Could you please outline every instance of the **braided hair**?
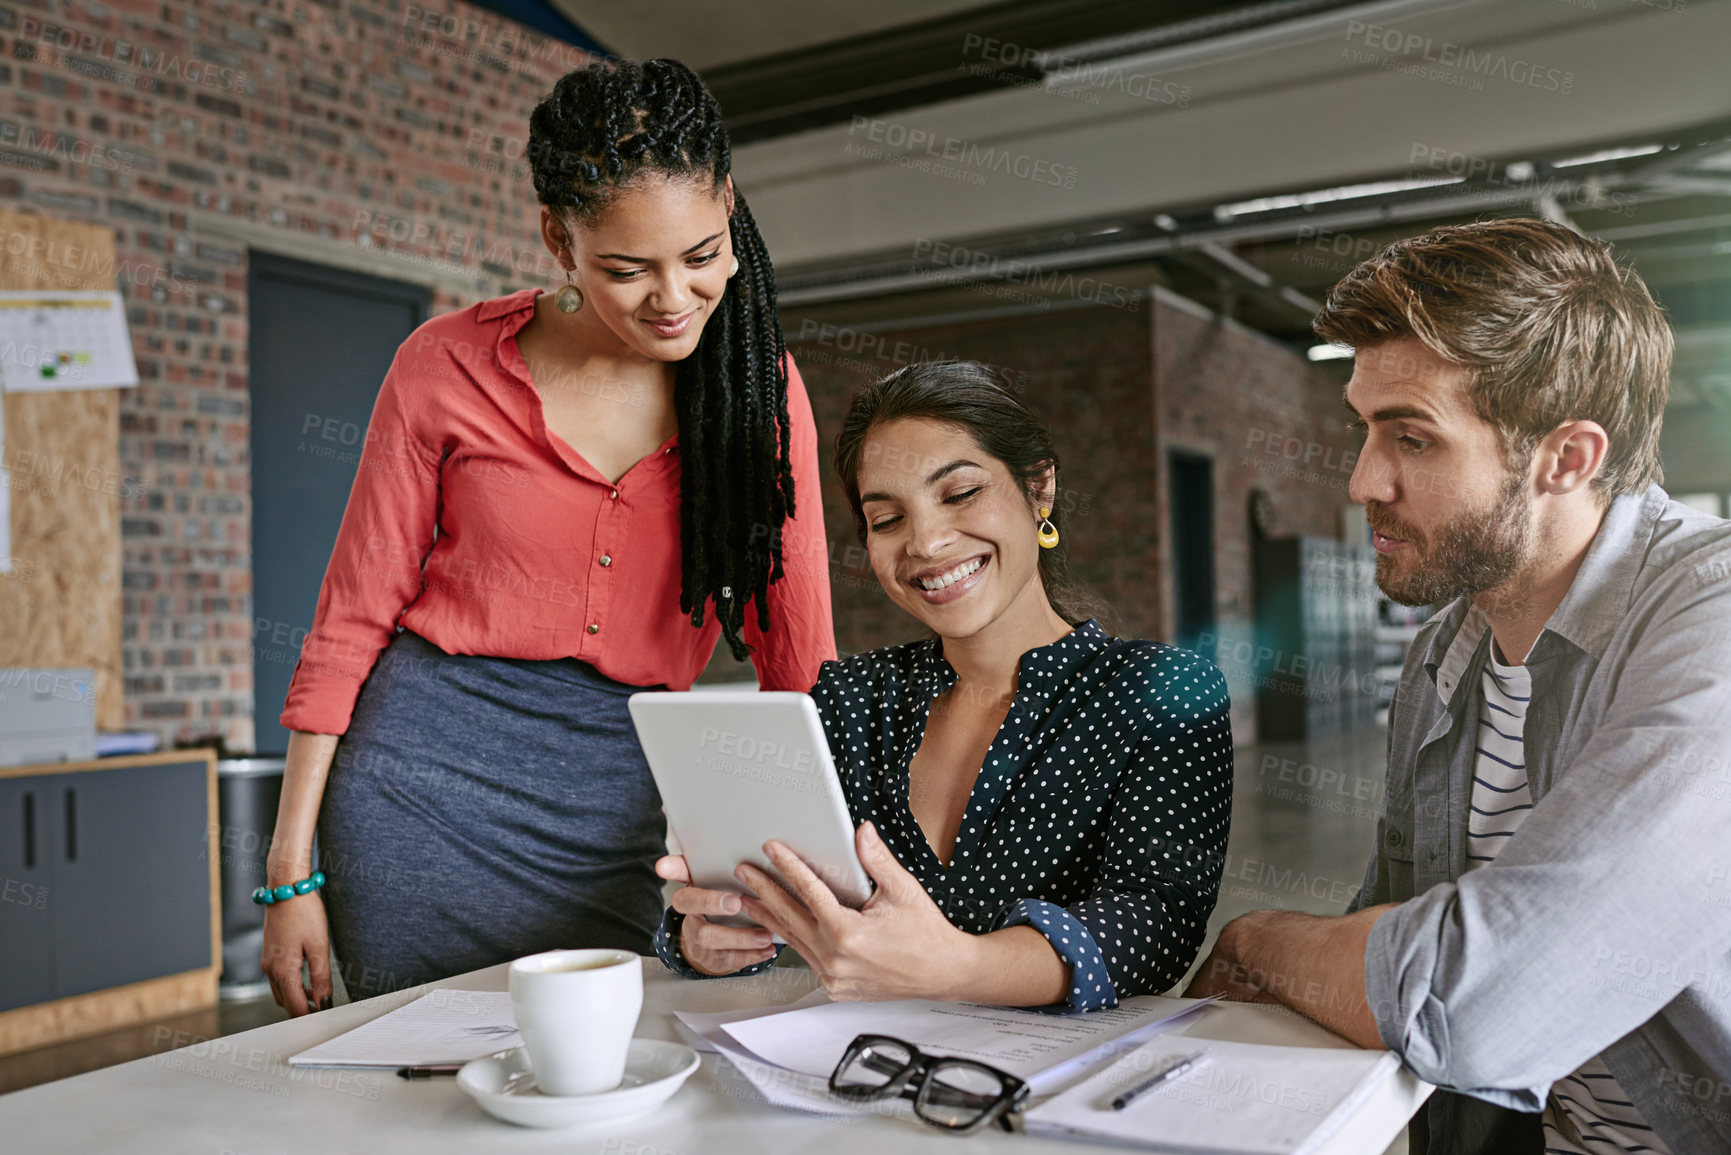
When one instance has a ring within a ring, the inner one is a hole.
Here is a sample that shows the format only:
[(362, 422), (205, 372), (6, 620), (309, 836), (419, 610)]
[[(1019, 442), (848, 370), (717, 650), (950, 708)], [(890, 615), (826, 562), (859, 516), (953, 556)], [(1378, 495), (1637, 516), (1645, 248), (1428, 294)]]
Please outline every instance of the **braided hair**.
[[(682, 611), (700, 628), (710, 600), (735, 660), (744, 660), (750, 649), (741, 638), (746, 601), (756, 601), (758, 628), (769, 629), (768, 585), (782, 577), (781, 528), (794, 509), (784, 336), (779, 323), (773, 267), (752, 215), (736, 190), (728, 229), (739, 268), (692, 354), (676, 367), (675, 402), (681, 446)], [(731, 170), (730, 144), (718, 103), (694, 72), (676, 60), (597, 62), (564, 75), (531, 115), (527, 154), (539, 202), (584, 223), (594, 222), (619, 190), (643, 173), (679, 179), (708, 179), (719, 188)]]

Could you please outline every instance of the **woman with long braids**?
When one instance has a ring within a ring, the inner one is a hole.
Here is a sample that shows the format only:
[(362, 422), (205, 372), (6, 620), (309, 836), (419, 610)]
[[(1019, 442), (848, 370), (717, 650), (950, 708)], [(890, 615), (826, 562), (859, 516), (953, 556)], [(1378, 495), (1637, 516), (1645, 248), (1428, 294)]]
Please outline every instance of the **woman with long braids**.
[[(665, 818), (625, 707), (639, 687), (689, 688), (722, 636), (767, 688), (807, 690), (834, 649), (813, 420), (803, 385), (784, 347), (769, 256), (730, 174), (730, 146), (717, 103), (690, 69), (667, 59), (592, 65), (564, 76), (531, 116), (528, 150), (546, 244), (566, 273), (557, 294), (530, 288), (427, 321), (401, 345), (380, 389), (353, 489), (281, 720), (292, 733), (267, 882), (282, 897), (267, 907), (262, 961), (278, 1002), (295, 1015), (330, 1003), (330, 946), (356, 999), (554, 947), (611, 946), (647, 952), (662, 909), (654, 863), (665, 851)], [(311, 871), (315, 825), (324, 887)]]

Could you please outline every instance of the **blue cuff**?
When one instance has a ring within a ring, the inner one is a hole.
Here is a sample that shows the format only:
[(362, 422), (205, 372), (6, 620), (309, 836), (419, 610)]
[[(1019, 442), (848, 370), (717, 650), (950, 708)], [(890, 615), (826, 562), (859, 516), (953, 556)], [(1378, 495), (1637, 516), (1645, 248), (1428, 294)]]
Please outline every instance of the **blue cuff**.
[(680, 946), (681, 931), (684, 915), (670, 907), (665, 910), (662, 919), (654, 934), (653, 943), (656, 954), (669, 969), (686, 978), (701, 979), (724, 977), (735, 977), (755, 975), (773, 966), (780, 956), (782, 946), (776, 945), (776, 956), (727, 975), (709, 975), (692, 968), (684, 958)]
[(1010, 904), (996, 917), (989, 931), (1027, 924), (1040, 932), (1071, 971), (1071, 987), (1067, 1002), (1046, 1007), (1025, 1009), (1064, 1013), (1097, 1010), (1116, 1006), (1118, 1002), (1115, 984), (1108, 973), (1104, 957), (1091, 934), (1078, 918), (1062, 906), (1041, 900), (1023, 899)]

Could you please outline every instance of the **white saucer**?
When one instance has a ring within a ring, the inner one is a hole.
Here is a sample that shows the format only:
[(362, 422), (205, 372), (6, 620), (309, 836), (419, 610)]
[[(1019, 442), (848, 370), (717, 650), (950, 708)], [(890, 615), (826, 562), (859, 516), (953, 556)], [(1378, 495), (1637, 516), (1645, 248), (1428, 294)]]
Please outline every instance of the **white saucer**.
[(458, 1085), (475, 1099), (484, 1110), (498, 1118), (526, 1127), (561, 1128), (616, 1120), (651, 1110), (668, 1100), (701, 1063), (697, 1052), (679, 1043), (635, 1038), (630, 1044), (623, 1081), (615, 1090), (586, 1095), (552, 1096), (540, 1093), (524, 1047), (520, 1047), (501, 1058), (483, 1058), (466, 1063), (457, 1074)]

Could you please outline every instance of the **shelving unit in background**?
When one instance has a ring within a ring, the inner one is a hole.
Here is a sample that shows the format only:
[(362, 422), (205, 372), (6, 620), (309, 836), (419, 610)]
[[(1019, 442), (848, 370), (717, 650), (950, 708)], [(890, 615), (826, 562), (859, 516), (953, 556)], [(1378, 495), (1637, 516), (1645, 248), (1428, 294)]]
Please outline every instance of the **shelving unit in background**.
[(1344, 732), (1375, 721), (1380, 681), (1375, 675), (1377, 605), (1380, 595), (1374, 584), (1374, 555), (1369, 547), (1306, 534), (1300, 537), (1266, 539), (1257, 543), (1254, 563), (1256, 595), (1256, 648), (1252, 672), (1256, 689), (1257, 731), (1262, 740), (1297, 740)]

